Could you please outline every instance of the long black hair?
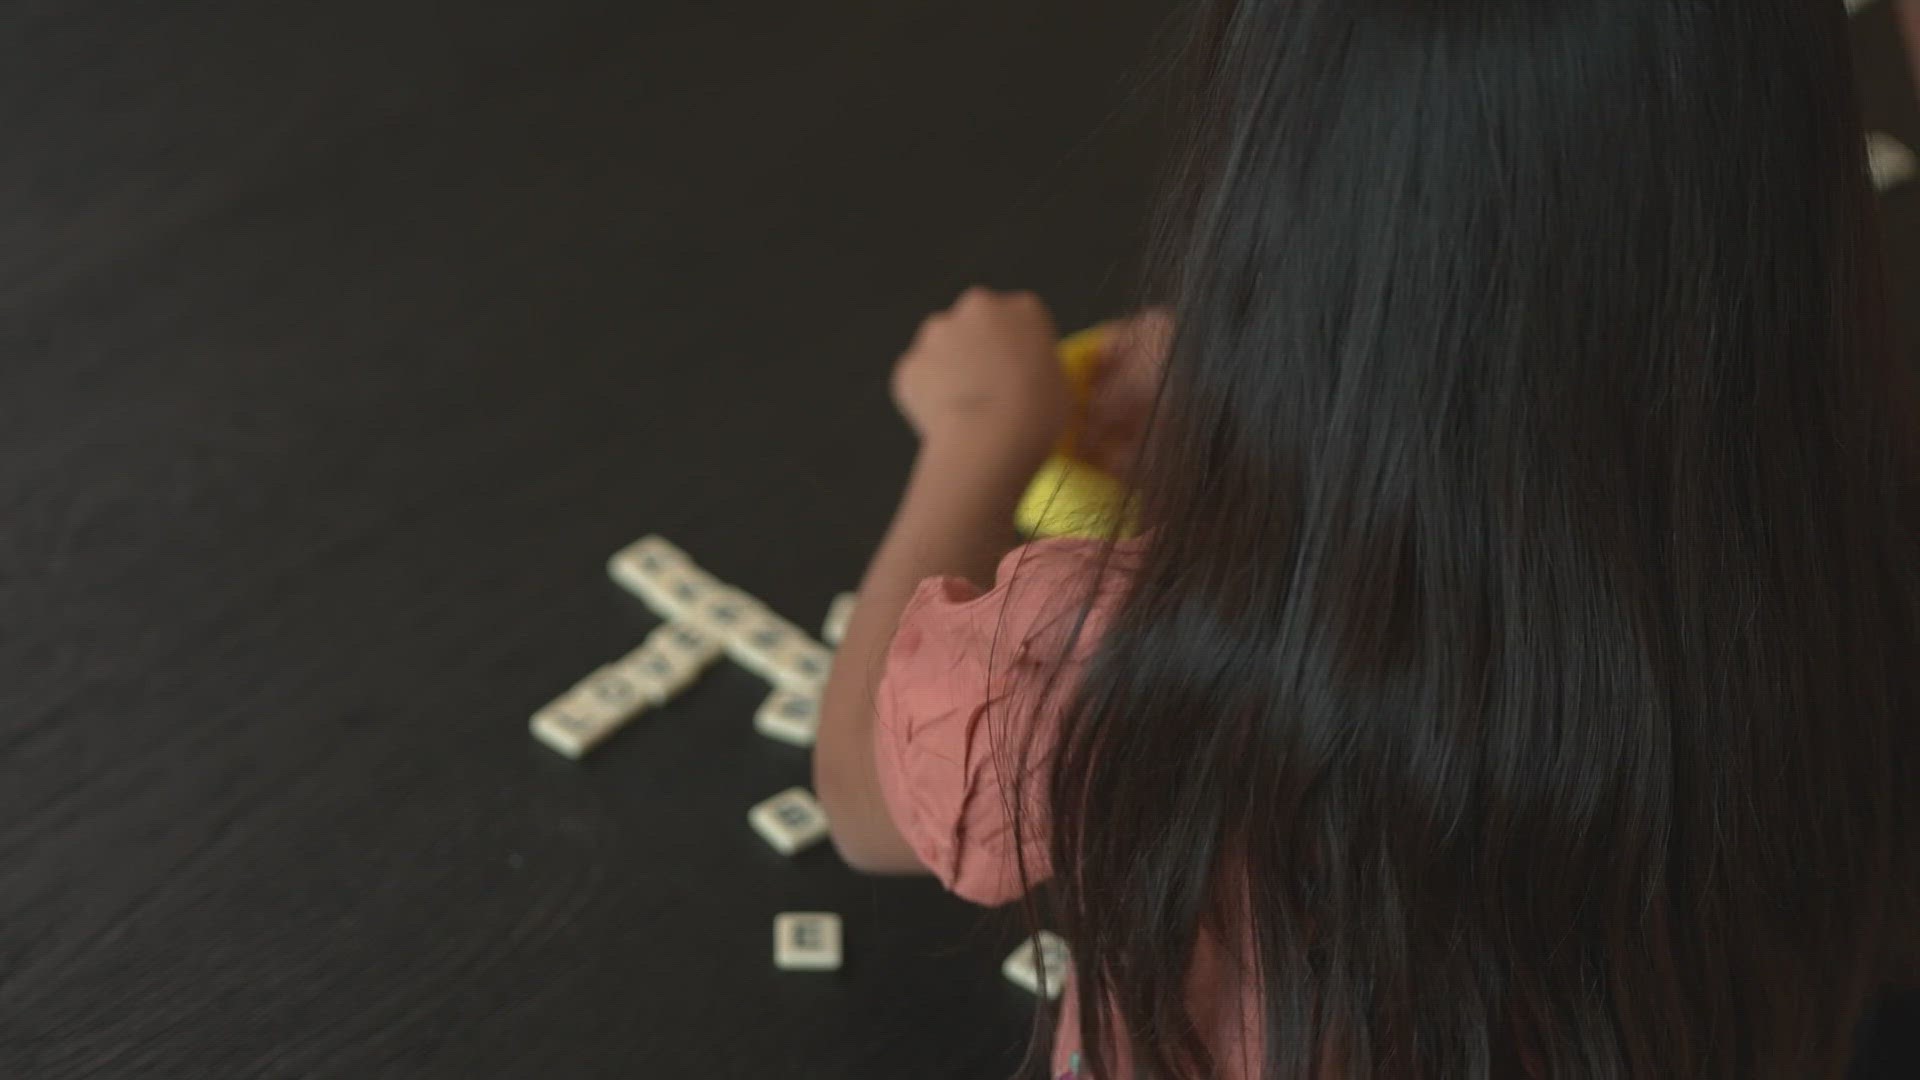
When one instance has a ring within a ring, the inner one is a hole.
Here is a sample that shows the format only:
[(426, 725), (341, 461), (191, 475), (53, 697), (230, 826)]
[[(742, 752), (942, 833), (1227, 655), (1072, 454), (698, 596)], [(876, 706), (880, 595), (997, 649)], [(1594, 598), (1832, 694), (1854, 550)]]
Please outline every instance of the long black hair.
[(1892, 356), (1842, 5), (1832, 0), (1224, 0), (1194, 10), (1197, 88), (1166, 220), (1176, 329), (1137, 483), (1145, 535), (1124, 600), (1072, 690), (1036, 794), (1050, 810), (1059, 920), (1074, 949), (1087, 1065), (1108, 1079), (1123, 1048), (1139, 1077), (1207, 1077), (1231, 1047), (1192, 1011), (1190, 973), (1203, 936), (1223, 941), (1261, 1004), (1263, 1077), (1470, 1078), (1520, 1076), (1524, 1050), (1552, 1077), (1810, 1078), (1838, 1075), (1913, 880), (1912, 737), (1918, 710), (1914, 398)]

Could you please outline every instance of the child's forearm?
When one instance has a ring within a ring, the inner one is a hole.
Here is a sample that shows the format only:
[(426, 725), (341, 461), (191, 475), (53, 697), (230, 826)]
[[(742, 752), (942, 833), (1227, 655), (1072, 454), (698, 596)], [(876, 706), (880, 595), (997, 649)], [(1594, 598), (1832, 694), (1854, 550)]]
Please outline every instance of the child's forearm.
[(850, 866), (876, 873), (916, 872), (924, 869), (895, 827), (880, 793), (874, 751), (875, 695), (898, 618), (921, 581), (940, 575), (961, 576), (987, 588), (999, 559), (1018, 542), (1011, 520), (1019, 497), (1037, 465), (1037, 455), (1023, 451), (986, 456), (973, 446), (923, 446), (897, 513), (861, 582), (857, 605), (842, 640), (823, 697), (814, 760), (814, 786), (832, 826), (834, 843)]

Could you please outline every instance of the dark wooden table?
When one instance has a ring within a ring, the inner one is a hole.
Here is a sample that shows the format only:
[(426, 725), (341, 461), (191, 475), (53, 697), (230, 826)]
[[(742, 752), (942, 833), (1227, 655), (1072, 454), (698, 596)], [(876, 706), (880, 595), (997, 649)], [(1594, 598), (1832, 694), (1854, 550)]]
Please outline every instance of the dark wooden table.
[[(1032, 1005), (996, 972), (1015, 931), (920, 882), (862, 880), (819, 849), (789, 863), (746, 828), (748, 805), (807, 776), (804, 755), (751, 732), (762, 683), (728, 667), (577, 765), (529, 738), (527, 715), (585, 671), (634, 645), (655, 620), (605, 579), (606, 555), (643, 532), (661, 532), (797, 621), (815, 624), (832, 593), (852, 585), (904, 475), (910, 441), (886, 402), (884, 372), (922, 314), (973, 280), (1042, 290), (1070, 326), (1126, 305), (1165, 125), (1151, 108), (1164, 3), (1036, 4), (1015, 0), (777, 4), (355, 0), (174, 4), (15, 0), (0, 17), (0, 680), (0, 1077), (993, 1077), (1017, 1063)], [(838, 976), (780, 975), (769, 964), (773, 914), (820, 907), (845, 915), (849, 964)], [(1868, 110), (1919, 135), (1890, 37), (1861, 30), (1876, 79)], [(1915, 281), (1920, 210), (1912, 190), (1887, 204), (1906, 282)]]

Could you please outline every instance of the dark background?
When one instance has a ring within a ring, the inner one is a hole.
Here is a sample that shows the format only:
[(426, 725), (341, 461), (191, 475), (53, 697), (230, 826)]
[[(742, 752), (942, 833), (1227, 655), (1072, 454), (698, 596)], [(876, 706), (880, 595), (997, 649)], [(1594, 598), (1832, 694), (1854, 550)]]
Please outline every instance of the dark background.
[[(531, 710), (641, 638), (654, 620), (604, 577), (609, 552), (653, 531), (807, 626), (856, 578), (904, 477), (910, 439), (887, 405), (884, 374), (920, 316), (974, 280), (1039, 289), (1073, 327), (1128, 304), (1165, 123), (1152, 104), (1165, 0), (1053, 5), (1020, 0), (838, 0), (834, 3), (344, 0), (201, 4), (17, 0), (0, 7), (0, 840), (0, 1076), (994, 1077), (1017, 1064), (1032, 1005), (996, 971), (1014, 930), (921, 882), (857, 879), (820, 848), (789, 863), (747, 829), (747, 806), (806, 777), (805, 755), (751, 732), (763, 684), (727, 666), (578, 765), (545, 751), (525, 731)], [(1920, 123), (1885, 6), (1856, 23), (1870, 121), (1920, 145)], [(836, 909), (846, 918), (849, 963), (836, 977), (773, 971), (771, 917), (791, 909)], [(1884, 201), (1899, 296), (1920, 280), (1920, 184)], [(1885, 1076), (1920, 1074), (1914, 1058), (1883, 1047)]]

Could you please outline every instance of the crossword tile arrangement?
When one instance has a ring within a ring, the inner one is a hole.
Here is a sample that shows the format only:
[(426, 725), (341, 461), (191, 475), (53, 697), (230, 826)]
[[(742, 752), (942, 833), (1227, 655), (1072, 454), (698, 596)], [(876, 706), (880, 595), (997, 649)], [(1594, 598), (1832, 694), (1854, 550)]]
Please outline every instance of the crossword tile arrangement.
[[(611, 580), (640, 599), (664, 621), (627, 655), (598, 668), (531, 717), (530, 730), (536, 739), (569, 759), (580, 759), (648, 709), (663, 708), (724, 657), (767, 681), (773, 688), (753, 717), (754, 730), (772, 740), (803, 749), (814, 745), (819, 717), (819, 695), (855, 607), (855, 593), (836, 595), (823, 621), (820, 640), (815, 640), (753, 596), (708, 574), (677, 546), (651, 534), (616, 552), (607, 562)], [(775, 917), (774, 965), (781, 970), (824, 972), (838, 970), (842, 964), (843, 930), (840, 916), (830, 912), (784, 912)], [(796, 785), (765, 800), (748, 810), (748, 825), (781, 855), (795, 856), (829, 837), (829, 820), (810, 791)], [(1006, 978), (1030, 992), (1043, 995), (1056, 1000), (1070, 965), (1065, 941), (1045, 930), (1010, 955), (1001, 967)]]

